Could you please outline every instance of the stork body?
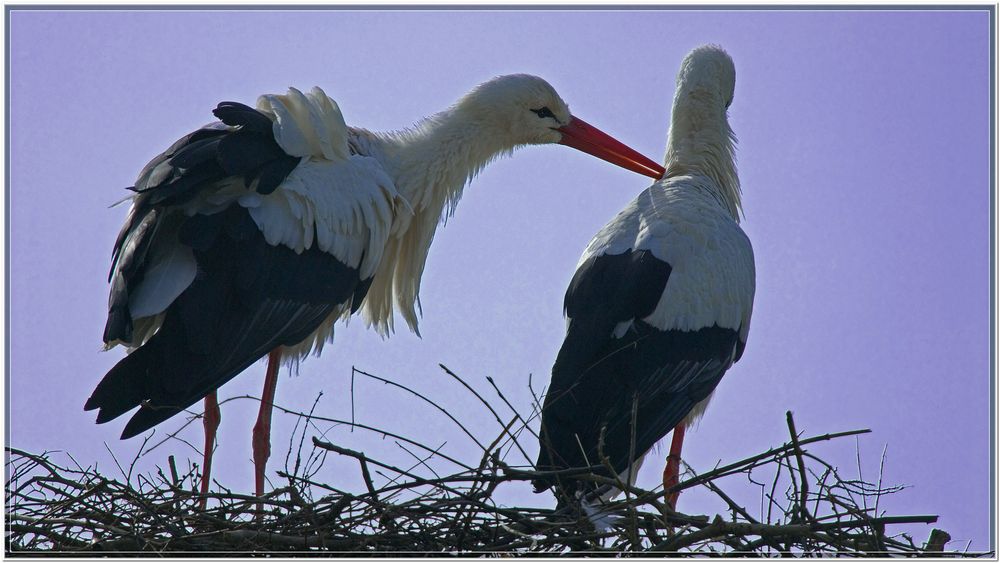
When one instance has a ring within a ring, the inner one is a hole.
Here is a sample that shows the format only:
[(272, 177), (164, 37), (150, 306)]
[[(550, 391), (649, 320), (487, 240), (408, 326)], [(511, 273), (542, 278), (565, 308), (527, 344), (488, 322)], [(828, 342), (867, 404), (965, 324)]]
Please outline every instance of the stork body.
[(103, 338), (107, 348), (124, 344), (131, 352), (106, 374), (84, 407), (99, 410), (97, 423), (107, 422), (139, 406), (122, 433), (122, 439), (137, 435), (205, 398), (205, 458), (202, 489), (206, 493), (219, 414), (215, 390), (265, 355), (269, 356), (266, 382), (253, 439), (257, 494), (262, 494), (271, 412), (279, 360), (297, 361), (332, 340), (335, 322), (361, 310), (369, 324), (384, 335), (391, 331), (396, 307), (413, 330), (418, 326), (415, 306), (428, 249), (442, 215), (453, 210), (467, 182), (494, 158), (523, 144), (583, 142), (582, 150), (653, 177), (663, 169), (577, 119), (548, 84), (535, 76), (513, 75), (486, 82), (448, 109), (405, 131), (381, 134), (347, 127), (336, 103), (320, 90), (261, 96), (256, 108), (225, 101), (213, 112), (221, 120), (187, 135), (149, 163), (139, 175), (129, 215), (114, 247), (108, 320)]
[[(750, 242), (739, 226), (740, 194), (733, 156), (733, 141), (726, 116), (736, 77), (730, 58), (719, 48), (702, 47), (687, 56), (678, 79), (664, 178), (644, 191), (596, 235), (582, 256), (566, 295), (567, 334), (557, 357), (543, 408), (538, 468), (553, 469), (602, 465), (598, 444), (603, 439), (603, 452), (622, 479), (633, 480), (644, 455), (672, 429), (675, 433), (665, 484), (675, 484), (683, 430), (701, 415), (723, 375), (741, 357), (747, 340), (755, 287), (753, 254)], [(555, 486), (562, 503), (572, 500), (580, 489), (579, 483), (548, 478), (534, 482), (539, 491)]]

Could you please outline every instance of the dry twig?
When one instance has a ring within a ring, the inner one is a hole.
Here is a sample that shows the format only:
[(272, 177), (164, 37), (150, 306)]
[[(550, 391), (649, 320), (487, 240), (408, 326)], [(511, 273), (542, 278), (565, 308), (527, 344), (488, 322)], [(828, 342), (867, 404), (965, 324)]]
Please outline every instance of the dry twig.
[[(168, 471), (145, 475), (122, 469), (124, 482), (90, 468), (56, 462), (56, 456), (7, 448), (6, 549), (9, 556), (51, 550), (70, 553), (115, 552), (306, 552), (377, 553), (632, 554), (673, 552), (682, 554), (919, 555), (928, 551), (945, 555), (948, 535), (935, 529), (924, 546), (915, 545), (906, 534), (888, 535), (887, 526), (936, 522), (936, 515), (885, 516), (864, 508), (872, 499), (884, 506), (885, 496), (900, 489), (842, 478), (837, 469), (803, 446), (868, 432), (859, 430), (801, 438), (788, 412), (789, 442), (690, 478), (674, 487), (674, 491), (702, 486), (716, 497), (727, 518), (680, 514), (665, 508), (663, 488), (644, 490), (621, 480), (601, 477), (584, 468), (545, 473), (503, 462), (503, 449), (526, 451), (518, 441), (535, 417), (519, 413), (491, 379), (490, 384), (514, 417), (507, 423), (469, 383), (445, 368), (446, 373), (478, 398), (503, 429), (495, 439), (478, 439), (466, 425), (448, 415), (484, 452), (464, 461), (412, 439), (360, 423), (301, 413), (301, 432), (315, 431), (305, 465), (299, 462), (309, 443), (300, 438), (293, 466), (277, 474), (289, 484), (260, 498), (224, 490), (209, 493), (209, 507), (200, 510), (196, 465), (181, 474), (171, 455)], [(497, 489), (556, 474), (625, 490), (624, 499), (609, 503), (605, 510), (625, 516), (607, 531), (595, 530), (586, 519), (552, 509), (549, 495), (537, 497), (539, 506), (506, 506), (497, 500)], [(323, 422), (398, 438), (396, 443), (416, 460), (412, 467), (402, 467), (335, 444), (317, 424)], [(357, 459), (365, 490), (349, 493), (322, 482), (319, 471), (327, 454)], [(765, 503), (775, 516), (755, 518), (731, 494), (735, 486), (766, 489), (752, 476), (755, 471), (775, 471), (777, 476)], [(359, 372), (412, 394), (416, 392), (397, 383)], [(779, 480), (791, 482), (782, 499), (777, 493)], [(416, 394), (441, 412), (448, 413), (425, 394)], [(403, 444), (425, 451), (419, 457)]]

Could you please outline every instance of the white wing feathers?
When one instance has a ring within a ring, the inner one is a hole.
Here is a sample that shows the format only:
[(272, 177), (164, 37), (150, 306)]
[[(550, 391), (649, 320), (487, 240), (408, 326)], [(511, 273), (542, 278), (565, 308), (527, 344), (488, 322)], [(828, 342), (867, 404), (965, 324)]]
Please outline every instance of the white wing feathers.
[(367, 157), (351, 156), (348, 160), (338, 162), (307, 160), (300, 164), (274, 193), (262, 196), (240, 198), (239, 204), (247, 208), (268, 242), (273, 245), (282, 244), (300, 253), (314, 244), (351, 267), (359, 267), (362, 280), (373, 275), (381, 259), (392, 224), (396, 201), (399, 197), (392, 182), (376, 160)]

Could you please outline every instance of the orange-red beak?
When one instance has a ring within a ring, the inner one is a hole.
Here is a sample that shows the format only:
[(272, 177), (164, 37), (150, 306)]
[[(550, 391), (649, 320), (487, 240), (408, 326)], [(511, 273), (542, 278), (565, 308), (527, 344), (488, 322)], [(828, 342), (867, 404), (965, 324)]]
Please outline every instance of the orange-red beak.
[(666, 171), (663, 167), (593, 126), (576, 117), (572, 117), (570, 123), (557, 129), (562, 135), (562, 139), (559, 143), (579, 150), (621, 167), (657, 180), (661, 178)]

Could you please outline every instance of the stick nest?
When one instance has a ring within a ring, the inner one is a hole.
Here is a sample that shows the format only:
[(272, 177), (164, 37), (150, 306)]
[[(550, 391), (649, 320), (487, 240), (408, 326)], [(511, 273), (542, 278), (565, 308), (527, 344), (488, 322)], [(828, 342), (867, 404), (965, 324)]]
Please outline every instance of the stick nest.
[[(803, 437), (796, 431), (791, 413), (786, 413), (789, 441), (758, 454), (699, 474), (689, 467), (672, 491), (700, 488), (718, 501), (721, 513), (713, 516), (676, 513), (666, 503), (662, 486), (650, 491), (594, 475), (584, 468), (559, 472), (625, 491), (604, 508), (613, 523), (605, 530), (596, 529), (587, 518), (569, 509), (555, 510), (551, 495), (537, 495), (538, 506), (509, 506), (495, 498), (498, 488), (524, 484), (542, 474), (528, 465), (514, 466), (505, 461), (510, 452), (520, 450), (519, 437), (530, 434), (537, 408), (527, 418), (516, 411), (492, 380), (488, 380), (513, 417), (506, 417), (462, 379), (443, 368), (478, 398), (503, 429), (491, 444), (478, 442), (483, 454), (475, 460), (458, 460), (429, 445), (369, 426), (274, 408), (300, 417), (298, 448), (292, 466), (276, 473), (284, 483), (261, 498), (221, 488), (203, 496), (198, 493), (199, 467), (191, 463), (180, 473), (174, 461), (145, 475), (121, 468), (122, 481), (79, 464), (68, 454), (32, 453), (6, 447), (6, 555), (128, 553), (152, 555), (214, 552), (244, 556), (250, 552), (440, 555), (666, 554), (829, 555), (961, 555), (944, 550), (950, 536), (935, 528), (920, 546), (899, 526), (936, 522), (934, 515), (889, 516), (879, 501), (902, 488), (847, 478), (805, 446), (869, 432), (858, 430)], [(392, 437), (418, 461), (403, 468), (321, 439), (323, 421)], [(319, 469), (328, 455), (353, 457), (364, 484), (363, 490), (343, 491), (318, 479)], [(748, 488), (760, 495), (760, 506), (749, 509), (732, 499), (745, 496)], [(398, 384), (356, 370), (360, 374), (417, 394)]]

